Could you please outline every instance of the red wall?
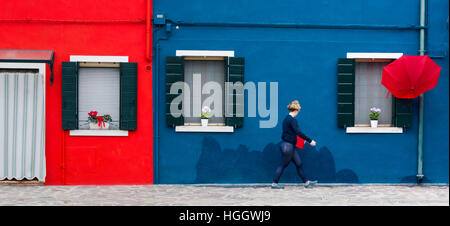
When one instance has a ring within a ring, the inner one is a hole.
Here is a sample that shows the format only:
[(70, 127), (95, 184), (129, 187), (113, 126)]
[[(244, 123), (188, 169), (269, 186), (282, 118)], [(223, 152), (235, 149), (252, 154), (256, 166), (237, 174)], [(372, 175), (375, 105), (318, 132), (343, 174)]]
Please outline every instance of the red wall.
[[(146, 60), (146, 24), (147, 0), (123, 0), (119, 1), (103, 0), (57, 0), (47, 1), (25, 0), (18, 1), (0, 0), (0, 49), (45, 49), (54, 50), (55, 54), (54, 72), (55, 76), (53, 87), (49, 83), (50, 71), (47, 66), (46, 93), (46, 185), (96, 185), (119, 184), (151, 184), (153, 180), (153, 156), (152, 150), (153, 144), (152, 81), (151, 60)], [(63, 131), (61, 123), (61, 62), (70, 60), (70, 55), (96, 55), (129, 56), (129, 62), (138, 62), (138, 94), (137, 131), (129, 131), (129, 137), (78, 137), (70, 136), (68, 131)]]

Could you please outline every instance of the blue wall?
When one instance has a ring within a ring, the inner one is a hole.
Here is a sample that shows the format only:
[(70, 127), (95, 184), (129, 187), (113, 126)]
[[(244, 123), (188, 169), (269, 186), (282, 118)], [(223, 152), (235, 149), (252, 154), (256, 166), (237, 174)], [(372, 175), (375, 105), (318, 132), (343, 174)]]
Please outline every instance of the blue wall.
[[(200, 0), (193, 1), (175, 0), (154, 0), (154, 14), (163, 13), (168, 20), (180, 24), (178, 29), (172, 28), (170, 34), (165, 33), (165, 27), (154, 26), (154, 53), (155, 123), (155, 182), (165, 184), (206, 183), (271, 183), (276, 167), (281, 163), (281, 157), (277, 146), (280, 142), (281, 122), (287, 113), (285, 106), (294, 99), (299, 99), (302, 109), (297, 119), (303, 131), (319, 143), (316, 147), (307, 146), (300, 152), (307, 177), (327, 183), (416, 183), (417, 155), (418, 101), (414, 99), (413, 126), (402, 134), (346, 134), (344, 129), (337, 128), (336, 114), (337, 110), (337, 59), (346, 57), (346, 52), (401, 52), (408, 55), (418, 55), (419, 33), (417, 29), (408, 29), (412, 26), (419, 26), (419, 0), (378, 0), (312, 1), (286, 0), (275, 3), (265, 0), (234, 1)], [(260, 117), (244, 119), (244, 127), (231, 134), (201, 133), (177, 133), (165, 124), (165, 56), (174, 56), (176, 50), (235, 50), (235, 56), (245, 57), (245, 81), (279, 83), (278, 127), (267, 129), (259, 128)], [(425, 94), (424, 161), (425, 183), (449, 183), (449, 85), (448, 56), (434, 59), (442, 68), (438, 86)], [(448, 53), (448, 0), (429, 0), (429, 13), (428, 46), (430, 55), (440, 56)], [(196, 23), (222, 23), (233, 24), (256, 23), (260, 24), (357, 25), (371, 25), (370, 29), (342, 29), (338, 27), (330, 29), (235, 26), (192, 26)], [(281, 183), (300, 182), (295, 172), (295, 167), (291, 164), (281, 178)], [(386, 24), (387, 29), (375, 29)]]

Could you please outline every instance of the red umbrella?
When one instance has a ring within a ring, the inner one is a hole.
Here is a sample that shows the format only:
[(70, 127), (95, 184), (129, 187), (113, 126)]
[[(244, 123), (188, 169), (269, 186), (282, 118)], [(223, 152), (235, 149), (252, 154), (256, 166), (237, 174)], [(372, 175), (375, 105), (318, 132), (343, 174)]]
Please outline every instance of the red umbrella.
[(441, 69), (429, 56), (410, 56), (404, 55), (383, 68), (382, 80), (381, 82), (395, 97), (408, 99), (415, 98), (427, 91), (433, 88), (437, 85), (438, 80)]

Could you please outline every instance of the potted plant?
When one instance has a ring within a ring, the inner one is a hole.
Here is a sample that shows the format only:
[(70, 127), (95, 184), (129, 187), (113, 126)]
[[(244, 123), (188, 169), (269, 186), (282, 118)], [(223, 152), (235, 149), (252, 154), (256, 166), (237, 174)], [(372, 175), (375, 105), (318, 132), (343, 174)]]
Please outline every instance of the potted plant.
[(378, 123), (378, 119), (381, 112), (381, 109), (375, 107), (371, 107), (373, 108), (370, 108), (370, 112), (369, 116), (371, 120), (371, 127), (373, 128), (377, 128)]
[(88, 113), (89, 117), (88, 118), (89, 124), (89, 128), (92, 129), (109, 129), (109, 125), (112, 120), (111, 116), (108, 114), (103, 115), (105, 116), (100, 116), (96, 115), (99, 113), (96, 111), (92, 111)]
[(210, 114), (211, 110), (208, 106), (204, 106), (202, 109), (201, 114), (201, 124), (204, 128), (205, 127), (208, 125), (208, 120), (211, 116)]

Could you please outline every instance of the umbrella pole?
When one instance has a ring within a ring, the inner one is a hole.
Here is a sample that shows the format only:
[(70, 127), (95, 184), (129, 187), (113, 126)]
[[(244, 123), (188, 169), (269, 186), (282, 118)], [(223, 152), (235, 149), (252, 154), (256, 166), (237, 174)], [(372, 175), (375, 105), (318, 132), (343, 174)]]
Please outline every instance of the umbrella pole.
[[(424, 98), (424, 94), (419, 95), (419, 120), (418, 139), (418, 143), (417, 164), (418, 164), (417, 169), (417, 181), (418, 183), (422, 183), (423, 177), (424, 179), (423, 170), (423, 120)], [(419, 53), (422, 57), (423, 56), (425, 51), (425, 29), (421, 28), (423, 29), (420, 29), (420, 34)], [(425, 0), (420, 0), (420, 26), (425, 26), (425, 10), (426, 4)]]

